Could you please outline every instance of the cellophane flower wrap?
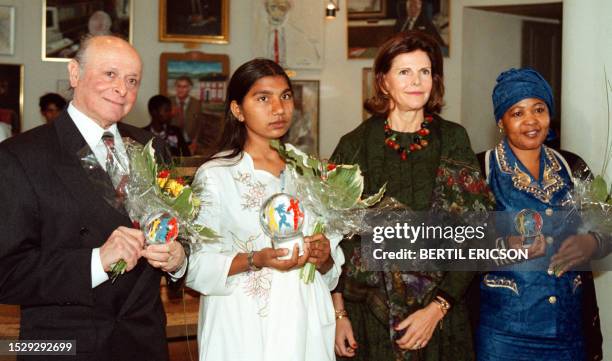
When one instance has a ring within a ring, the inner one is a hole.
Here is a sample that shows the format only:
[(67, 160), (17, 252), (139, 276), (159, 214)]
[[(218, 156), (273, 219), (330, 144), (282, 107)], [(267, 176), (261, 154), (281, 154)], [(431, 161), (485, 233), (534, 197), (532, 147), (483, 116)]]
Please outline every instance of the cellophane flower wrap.
[(607, 107), (607, 135), (606, 144), (601, 172), (596, 175), (592, 174), (585, 164), (584, 169), (574, 170), (574, 186), (572, 196), (574, 205), (581, 215), (585, 230), (593, 231), (608, 234), (612, 233), (612, 188), (609, 187), (605, 179), (608, 166), (612, 158), (611, 126), (612, 120), (610, 109), (610, 94), (612, 91), (612, 84), (605, 75)]
[[(270, 146), (277, 151), (285, 161), (288, 168), (286, 173), (295, 185), (296, 195), (307, 210), (316, 220), (314, 227), (310, 233), (347, 234), (353, 234), (371, 231), (372, 227), (366, 221), (366, 217), (371, 211), (367, 209), (380, 202), (387, 186), (383, 186), (376, 194), (366, 198), (362, 198), (364, 187), (364, 180), (359, 165), (334, 164), (304, 153), (292, 145), (273, 140)], [(306, 283), (310, 283), (314, 280), (315, 266), (308, 262), (300, 271), (300, 278)], [(383, 211), (378, 208), (376, 212)]]
[[(195, 245), (218, 240), (218, 235), (211, 229), (200, 225), (194, 222), (200, 210), (200, 199), (193, 188), (186, 184), (182, 178), (174, 176), (173, 167), (161, 168), (155, 160), (155, 152), (151, 140), (144, 146), (130, 138), (123, 138), (125, 154), (113, 152), (112, 164), (107, 169), (112, 180), (123, 199), (123, 203), (133, 223), (142, 229), (148, 244), (169, 242), (177, 238)], [(126, 263), (122, 260), (114, 265), (111, 270), (113, 280), (125, 271)], [(166, 231), (160, 226), (166, 225)]]

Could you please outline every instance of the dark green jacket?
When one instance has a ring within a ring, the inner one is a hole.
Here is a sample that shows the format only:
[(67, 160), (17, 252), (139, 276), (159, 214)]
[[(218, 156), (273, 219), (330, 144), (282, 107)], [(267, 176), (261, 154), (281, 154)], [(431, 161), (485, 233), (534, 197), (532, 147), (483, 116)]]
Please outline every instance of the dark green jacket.
[[(429, 145), (422, 150), (409, 154), (407, 160), (402, 161), (397, 153), (385, 144), (384, 123), (385, 119), (381, 117), (372, 117), (361, 124), (355, 129), (342, 137), (332, 156), (332, 161), (341, 164), (360, 164), (365, 180), (364, 194), (373, 194), (386, 183), (387, 187), (386, 196), (391, 196), (416, 211), (425, 211), (436, 206), (446, 209), (457, 204), (469, 211), (474, 202), (490, 208), (492, 198), (487, 190), (473, 199), (468, 199), (463, 192), (457, 192), (457, 187), (450, 189), (440, 175), (449, 173), (440, 170), (467, 169), (480, 182), (484, 183), (479, 171), (479, 166), (465, 130), (461, 125), (447, 121), (436, 116), (430, 126), (431, 133), (427, 138)], [(474, 360), (470, 329), (465, 305), (463, 301), (464, 294), (475, 274), (470, 272), (438, 272), (435, 288), (421, 300), (405, 299), (405, 292), (398, 298), (397, 292), (385, 290), (382, 272), (359, 272), (352, 268), (359, 253), (359, 240), (341, 242), (347, 261), (343, 278), (343, 293), (348, 304), (354, 302), (367, 304), (367, 308), (384, 328), (376, 331), (353, 324), (353, 329), (360, 329), (365, 332), (389, 332), (389, 314), (394, 318), (393, 303), (401, 303), (397, 309), (402, 309), (406, 314), (395, 315), (402, 319), (428, 303), (438, 293), (454, 305), (443, 321), (443, 332), (437, 329), (426, 349), (418, 352), (400, 353), (396, 351), (392, 359), (407, 360)], [(391, 356), (378, 345), (371, 345), (372, 348), (380, 347), (381, 352), (370, 353), (370, 358), (385, 359)], [(409, 144), (414, 134), (398, 133), (398, 139), (402, 145)], [(372, 338), (365, 335), (356, 335), (363, 340)], [(371, 325), (372, 323), (359, 317), (361, 321)], [(393, 343), (389, 343), (382, 347), (390, 348)]]

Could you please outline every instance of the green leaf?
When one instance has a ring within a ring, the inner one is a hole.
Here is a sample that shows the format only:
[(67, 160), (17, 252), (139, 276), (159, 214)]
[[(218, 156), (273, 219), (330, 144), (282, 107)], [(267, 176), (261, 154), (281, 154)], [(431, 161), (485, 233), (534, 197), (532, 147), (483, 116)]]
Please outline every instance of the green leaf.
[(210, 228), (199, 225), (195, 225), (194, 228), (199, 235), (204, 238), (210, 240), (214, 240), (220, 238), (220, 237), (215, 231)]
[(386, 191), (386, 182), (380, 189), (377, 193), (365, 199), (360, 202), (362, 204), (366, 207), (370, 207), (376, 204), (381, 201)]
[(187, 221), (191, 221), (197, 210), (194, 206), (192, 199), (193, 196), (191, 187), (184, 187), (183, 190), (174, 201), (171, 206), (179, 215), (183, 219)]
[(312, 233), (313, 235), (316, 234), (320, 233), (323, 234), (325, 229), (324, 223), (323, 223), (320, 221), (318, 221), (315, 225), (313, 230)]
[(144, 146), (143, 151), (143, 153), (149, 173), (154, 177), (154, 180), (157, 176), (157, 164), (155, 160), (155, 151), (153, 147), (153, 139), (152, 139)]
[(283, 144), (277, 140), (270, 141), (270, 146), (277, 151), (288, 164), (295, 168), (299, 175), (307, 175), (320, 176), (323, 165), (323, 162), (301, 151), (292, 145), (290, 144)]
[(338, 209), (349, 209), (355, 207), (368, 207), (380, 201), (385, 191), (385, 185), (374, 195), (362, 201), (361, 198), (364, 188), (364, 181), (359, 165), (336, 165), (332, 171), (326, 171), (329, 163), (308, 155), (290, 144), (283, 144), (277, 140), (272, 140), (269, 145), (277, 151), (289, 165), (296, 169), (297, 173), (306, 178), (309, 178), (316, 184), (322, 181), (321, 178), (325, 174), (324, 186), (320, 189), (315, 185), (314, 190), (318, 195), (322, 204)]
[(339, 165), (334, 170), (329, 172), (328, 175), (327, 182), (333, 191), (331, 195), (333, 199), (333, 207), (341, 209), (346, 209), (354, 207), (359, 201), (363, 192), (364, 184), (359, 166), (355, 165)]
[(608, 197), (608, 188), (605, 180), (602, 175), (597, 175), (591, 184), (590, 195), (594, 201), (601, 202), (605, 202)]

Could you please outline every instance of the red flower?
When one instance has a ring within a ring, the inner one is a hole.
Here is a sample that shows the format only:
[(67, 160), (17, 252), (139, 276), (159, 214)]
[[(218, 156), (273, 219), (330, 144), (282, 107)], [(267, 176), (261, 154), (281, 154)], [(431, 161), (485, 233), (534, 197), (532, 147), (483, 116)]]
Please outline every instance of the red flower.
[(169, 177), (170, 173), (170, 171), (168, 170), (162, 170), (158, 172), (158, 178), (165, 178)]
[(447, 182), (447, 186), (449, 186), (449, 187), (453, 185), (454, 184), (454, 180), (453, 177), (448, 177)]
[(332, 171), (337, 167), (336, 164), (330, 163), (328, 163), (327, 166), (327, 171)]
[(176, 180), (176, 182), (182, 185), (185, 185), (185, 181), (184, 178), (180, 177), (179, 176)]

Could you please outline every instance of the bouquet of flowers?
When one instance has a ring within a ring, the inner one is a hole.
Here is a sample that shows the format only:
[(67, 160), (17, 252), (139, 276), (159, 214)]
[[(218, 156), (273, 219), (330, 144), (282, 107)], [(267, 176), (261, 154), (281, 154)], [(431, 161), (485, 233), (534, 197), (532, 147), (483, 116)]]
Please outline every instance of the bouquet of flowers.
[[(313, 213), (316, 220), (312, 234), (326, 232), (340, 234), (346, 234), (362, 232), (370, 228), (364, 220), (366, 214), (365, 210), (379, 202), (382, 198), (386, 189), (385, 185), (375, 194), (362, 200), (362, 195), (364, 188), (364, 180), (359, 165), (334, 164), (325, 160), (321, 160), (302, 152), (290, 144), (283, 144), (277, 140), (272, 140), (271, 145), (281, 156), (286, 162), (289, 169), (288, 174), (292, 177), (296, 187), (297, 196), (308, 211)], [(316, 269), (313, 264), (308, 263), (300, 270), (300, 278), (306, 283), (311, 283), (314, 279)]]
[[(144, 146), (129, 138), (123, 138), (126, 154), (120, 154), (110, 147), (109, 151), (114, 155), (107, 166), (107, 171), (123, 200), (124, 205), (134, 225), (143, 230), (148, 244), (170, 243), (178, 237), (193, 244), (214, 241), (219, 237), (213, 230), (194, 223), (200, 208), (200, 199), (191, 187), (180, 177), (173, 177), (173, 168), (160, 168), (155, 160), (155, 153), (151, 140)], [(114, 282), (119, 275), (125, 272), (126, 263), (123, 259), (112, 266), (110, 279)]]

